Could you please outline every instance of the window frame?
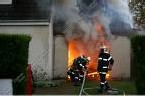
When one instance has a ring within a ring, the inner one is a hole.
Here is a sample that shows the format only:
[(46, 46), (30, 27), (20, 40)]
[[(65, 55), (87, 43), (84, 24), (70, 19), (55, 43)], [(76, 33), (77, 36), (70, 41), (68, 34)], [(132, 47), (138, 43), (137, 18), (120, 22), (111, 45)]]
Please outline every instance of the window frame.
[(11, 4), (4, 4), (0, 3), (0, 6), (6, 6), (13, 5), (13, 0), (11, 0)]

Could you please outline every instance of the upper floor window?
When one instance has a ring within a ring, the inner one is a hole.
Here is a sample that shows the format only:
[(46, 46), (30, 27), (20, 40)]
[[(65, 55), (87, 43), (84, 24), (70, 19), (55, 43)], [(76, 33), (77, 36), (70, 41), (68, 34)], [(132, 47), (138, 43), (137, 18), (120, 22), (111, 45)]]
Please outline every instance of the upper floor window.
[(0, 5), (11, 5), (12, 4), (12, 0), (0, 0)]

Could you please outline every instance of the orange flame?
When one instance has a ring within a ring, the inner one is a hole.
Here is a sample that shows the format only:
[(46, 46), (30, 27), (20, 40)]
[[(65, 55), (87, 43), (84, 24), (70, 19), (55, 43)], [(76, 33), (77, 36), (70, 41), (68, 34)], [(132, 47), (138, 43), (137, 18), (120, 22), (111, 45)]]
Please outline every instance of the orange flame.
[[(97, 40), (92, 40), (90, 37), (89, 41), (85, 42), (84, 43), (82, 39), (83, 37), (78, 39), (72, 40), (68, 42), (68, 67), (71, 67), (72, 64), (74, 59), (81, 55), (83, 55), (91, 57), (91, 59), (88, 66), (89, 73), (88, 76), (92, 76), (95, 77), (95, 75), (98, 75), (96, 68), (97, 68), (97, 59), (98, 61), (97, 57), (98, 58), (100, 46), (104, 45), (107, 46), (109, 53), (110, 51), (110, 43), (107, 39), (106, 37), (105, 28), (101, 24), (97, 22), (96, 24), (95, 22), (92, 24), (95, 24), (97, 35), (98, 33), (98, 37)], [(110, 76), (110, 74), (107, 74), (107, 78), (111, 77)]]
[[(98, 77), (99, 79), (99, 73), (97, 72), (91, 72), (93, 73), (88, 73), (87, 76), (90, 77)], [(106, 75), (106, 79), (110, 79), (110, 74), (108, 72)]]

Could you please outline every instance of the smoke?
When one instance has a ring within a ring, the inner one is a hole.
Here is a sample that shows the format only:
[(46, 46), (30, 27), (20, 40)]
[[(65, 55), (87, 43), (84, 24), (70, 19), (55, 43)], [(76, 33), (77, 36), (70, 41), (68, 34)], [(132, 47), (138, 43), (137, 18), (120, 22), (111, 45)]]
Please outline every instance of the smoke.
[[(54, 0), (57, 2), (55, 2), (52, 0), (41, 0), (41, 3), (40, 0), (35, 0), (36, 3), (39, 9), (40, 14), (43, 14), (40, 16), (48, 17), (49, 19), (51, 10), (54, 14), (55, 20), (54, 22), (60, 21), (65, 23), (62, 25), (65, 26), (66, 21), (71, 20), (72, 22), (78, 19), (78, 16), (82, 17), (86, 24), (87, 22), (91, 23), (94, 16), (98, 16), (98, 18), (101, 23), (105, 28), (108, 36), (110, 39), (110, 34), (119, 35), (126, 35), (131, 33), (131, 30), (130, 30), (133, 26), (133, 24), (132, 15), (131, 15), (129, 10), (128, 3), (129, 0), (77, 0), (77, 4), (72, 4), (75, 3), (75, 0), (64, 0), (60, 1), (58, 0)], [(71, 4), (69, 5), (68, 3), (66, 4), (63, 3), (66, 2), (70, 2)], [(68, 5), (70, 6), (70, 8), (65, 6)], [(79, 11), (74, 9), (78, 8), (79, 10)], [(60, 28), (62, 30), (60, 30), (62, 33), (63, 29)], [(54, 2), (54, 3), (52, 6), (52, 2)], [(122, 30), (120, 32), (120, 29), (124, 29)], [(74, 7), (71, 6), (74, 5)], [(83, 27), (82, 29), (84, 29)], [(78, 6), (75, 6), (76, 5)], [(67, 24), (66, 25), (67, 27)]]
[(131, 30), (133, 27), (133, 21), (132, 16), (129, 9), (128, 2), (129, 4), (128, 0), (108, 0), (108, 2), (105, 12), (106, 14), (105, 15), (110, 18), (110, 22), (111, 21), (109, 25), (110, 29), (112, 33), (112, 34), (117, 35), (128, 35), (132, 34), (132, 30)]
[[(129, 9), (128, 2), (129, 4), (128, 0), (93, 0), (91, 5), (89, 1), (87, 5), (87, 2), (85, 0), (81, 0), (81, 3), (80, 1), (79, 6), (80, 12), (82, 16), (86, 22), (90, 22), (94, 16), (98, 16), (99, 22), (100, 20), (102, 25), (103, 24), (106, 30), (106, 32), (109, 36), (110, 38), (110, 33), (112, 33), (114, 35), (126, 35), (131, 34), (131, 28), (133, 27), (133, 23), (132, 16)], [(101, 17), (100, 15), (101, 13)], [(120, 30), (121, 28), (121, 32)]]
[[(95, 40), (99, 37), (97, 37), (98, 34), (96, 33), (94, 24), (92, 24), (92, 22), (97, 24), (97, 23), (101, 24), (104, 28), (108, 39), (110, 39), (112, 34), (115, 35), (126, 35), (131, 34), (131, 29), (133, 26), (133, 22), (132, 17), (129, 10), (128, 4), (128, 0), (77, 0), (77, 4), (73, 4), (75, 0), (65, 0), (59, 1), (59, 0), (51, 7), (53, 7), (52, 10), (54, 14), (55, 22), (57, 23), (61, 22), (59, 25), (59, 26), (63, 26), (65, 28), (61, 28), (55, 27), (57, 28), (59, 32), (64, 32), (66, 31), (62, 29), (65, 29), (67, 26), (67, 29), (71, 29), (76, 24), (73, 24), (76, 23), (80, 29), (84, 31), (83, 34), (84, 32), (85, 41), (87, 41), (92, 35), (92, 39), (96, 39)], [(66, 35), (67, 39), (72, 39), (76, 37), (77, 39), (79, 36), (72, 32), (67, 32)], [(44, 0), (42, 0), (41, 4), (39, 5), (44, 6), (45, 6), (45, 2), (43, 3)], [(93, 17), (97, 17), (97, 21), (93, 19), (95, 18)], [(72, 23), (71, 25), (69, 27), (69, 23)], [(77, 7), (80, 10), (76, 10)], [(74, 7), (71, 6), (74, 5)], [(69, 31), (71, 30), (67, 30)], [(79, 33), (78, 35), (80, 35)], [(78, 6), (75, 6), (76, 5)], [(43, 10), (43, 7), (42, 8)]]
[(117, 19), (119, 19), (125, 22), (126, 23), (130, 24), (130, 26), (133, 26), (132, 16), (129, 9), (128, 2), (129, 4), (128, 0), (108, 0), (108, 5), (106, 9), (106, 12), (109, 13), (110, 12), (111, 13), (112, 11), (112, 14), (110, 14), (110, 17), (115, 18), (113, 17), (117, 18), (114, 16), (120, 17)]
[[(65, 12), (69, 12), (68, 19), (68, 21), (71, 23), (66, 24), (67, 28), (67, 29), (65, 32), (66, 40), (71, 44), (73, 44), (69, 46), (73, 46), (73, 50), (78, 51), (78, 55), (81, 54), (83, 54), (87, 56), (91, 56), (91, 66), (96, 66), (97, 54), (98, 56), (99, 49), (102, 44), (108, 46), (108, 50), (110, 46), (109, 40), (112, 38), (112, 34), (115, 35), (127, 35), (131, 34), (131, 28), (133, 24), (132, 17), (129, 11), (128, 2), (127, 0), (78, 0), (77, 5), (79, 12), (70, 10)], [(71, 12), (71, 16), (70, 14)]]

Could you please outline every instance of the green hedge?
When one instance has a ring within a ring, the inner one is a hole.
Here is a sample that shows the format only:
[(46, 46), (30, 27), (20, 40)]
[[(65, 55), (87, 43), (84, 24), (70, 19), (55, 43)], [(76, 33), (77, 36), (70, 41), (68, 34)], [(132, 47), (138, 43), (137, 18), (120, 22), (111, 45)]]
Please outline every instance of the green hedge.
[(131, 39), (131, 43), (133, 54), (133, 62), (134, 62), (133, 64), (134, 68), (133, 72), (134, 70), (135, 79), (137, 91), (138, 94), (145, 94), (145, 76), (144, 78), (145, 74), (145, 36), (133, 36)]
[[(26, 69), (28, 61), (28, 55), (29, 43), (31, 39), (31, 37), (27, 35), (20, 35), (8, 34), (10, 35), (6, 34), (0, 34), (0, 79), (5, 78), (12, 78), (15, 82), (13, 84), (14, 91), (12, 92), (15, 94), (25, 94), (26, 92), (24, 86), (26, 87)], [(23, 80), (16, 80), (16, 79), (22, 72), (23, 74)], [(19, 87), (19, 88), (16, 87), (20, 86)]]

